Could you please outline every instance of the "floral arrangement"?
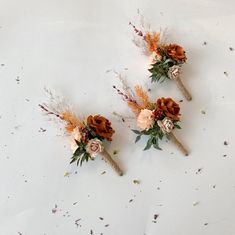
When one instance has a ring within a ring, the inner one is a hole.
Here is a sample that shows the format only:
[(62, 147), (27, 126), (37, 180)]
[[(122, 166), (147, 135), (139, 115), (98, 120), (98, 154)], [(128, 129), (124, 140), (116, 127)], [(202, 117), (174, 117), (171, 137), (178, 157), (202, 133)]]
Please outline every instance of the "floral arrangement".
[(39, 106), (46, 115), (53, 116), (64, 123), (66, 133), (71, 136), (71, 147), (73, 154), (70, 163), (76, 162), (78, 166), (79, 164), (81, 167), (84, 161), (94, 160), (98, 154), (121, 176), (123, 172), (105, 149), (103, 143), (105, 140), (112, 141), (112, 137), (115, 132), (111, 125), (110, 121), (104, 117), (100, 115), (90, 115), (84, 120), (74, 114), (73, 110), (66, 104), (60, 101), (61, 98), (54, 96), (50, 91), (46, 90), (50, 97), (50, 103), (39, 104)]
[(137, 136), (135, 142), (138, 142), (142, 136), (148, 136), (148, 140), (144, 150), (147, 150), (154, 146), (155, 149), (162, 150), (159, 146), (159, 141), (166, 137), (172, 141), (186, 157), (188, 154), (188, 152), (175, 136), (173, 133), (174, 128), (181, 129), (179, 125), (180, 119), (180, 108), (178, 104), (174, 100), (170, 98), (159, 98), (156, 102), (151, 103), (148, 95), (141, 86), (136, 86), (134, 92), (129, 89), (125, 84), (123, 87), (124, 90), (122, 91), (115, 86), (112, 87), (122, 96), (124, 101), (126, 101), (130, 109), (132, 110), (136, 117), (136, 121), (138, 130), (132, 130)]
[(149, 25), (148, 27), (142, 18), (142, 22), (141, 26), (143, 30), (136, 29), (138, 28), (130, 22), (129, 24), (132, 26), (137, 37), (134, 37), (134, 43), (138, 46), (142, 48), (145, 53), (151, 56), (151, 68), (149, 69), (151, 81), (154, 82), (162, 82), (167, 79), (174, 80), (184, 96), (188, 100), (192, 99), (191, 95), (188, 91), (183, 84), (181, 80), (182, 69), (182, 65), (186, 62), (187, 58), (184, 49), (180, 46), (174, 43), (169, 44), (165, 43), (166, 36), (164, 31), (156, 32), (152, 32)]

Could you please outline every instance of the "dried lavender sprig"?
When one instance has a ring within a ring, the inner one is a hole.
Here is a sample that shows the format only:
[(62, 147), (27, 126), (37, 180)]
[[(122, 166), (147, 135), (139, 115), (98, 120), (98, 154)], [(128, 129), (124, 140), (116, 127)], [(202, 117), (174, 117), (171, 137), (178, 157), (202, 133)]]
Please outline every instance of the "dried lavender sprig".
[(137, 101), (133, 99), (127, 95), (125, 94), (119, 89), (114, 85), (113, 86), (113, 87), (117, 92), (120, 96), (122, 96), (124, 101), (128, 101), (133, 102), (137, 104)]
[(133, 28), (136, 34), (141, 37), (144, 37), (144, 35), (142, 31), (136, 28), (135, 24), (134, 26), (131, 22), (129, 22), (129, 26), (130, 24)]
[(54, 112), (49, 110), (48, 108), (41, 104), (37, 105), (45, 112), (49, 115), (53, 115), (57, 117), (58, 118), (62, 119), (60, 115)]

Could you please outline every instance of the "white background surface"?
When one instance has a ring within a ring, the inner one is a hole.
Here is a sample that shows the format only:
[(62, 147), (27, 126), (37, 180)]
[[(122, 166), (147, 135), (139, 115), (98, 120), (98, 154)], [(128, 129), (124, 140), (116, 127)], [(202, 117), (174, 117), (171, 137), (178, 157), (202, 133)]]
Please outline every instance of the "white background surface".
[[(235, 110), (234, 101), (235, 51), (230, 51), (229, 47), (235, 48), (235, 35), (234, 31), (235, 11), (235, 1), (203, 0), (194, 1), (180, 0), (174, 1), (170, 0), (120, 1), (102, 0), (98, 1), (64, 0), (21, 1), (1, 0), (0, 7), (0, 101), (0, 235), (89, 235), (92, 229), (94, 235), (173, 235), (235, 235), (235, 183), (234, 128)], [(114, 74), (104, 72), (109, 69), (124, 71), (131, 85), (139, 84), (153, 89), (150, 97), (171, 96), (178, 101), (183, 98), (174, 84), (167, 82), (162, 85), (152, 85), (148, 79), (148, 60), (132, 42), (132, 31), (128, 25), (130, 20), (138, 25), (137, 8), (141, 11), (156, 30), (162, 27), (168, 26), (169, 42), (175, 42), (183, 46), (187, 53), (188, 61), (184, 68), (183, 80), (193, 95), (193, 101), (181, 103), (182, 129), (176, 133), (190, 151), (190, 156), (186, 159), (169, 143), (161, 142), (162, 151), (151, 150), (143, 153), (144, 140), (134, 145), (135, 134), (130, 131), (129, 125), (135, 127), (134, 122), (122, 123), (112, 114), (113, 110), (126, 115), (132, 114), (111, 87), (115, 84), (120, 85)], [(116, 130), (115, 139), (108, 149), (111, 153), (115, 149), (119, 151), (115, 158), (125, 171), (125, 176), (119, 177), (100, 159), (86, 164), (81, 168), (68, 164), (71, 153), (68, 140), (56, 124), (47, 121), (41, 114), (38, 104), (46, 100), (43, 86), (54, 89), (68, 98), (80, 114), (84, 115), (101, 113), (110, 118)], [(153, 222), (154, 214), (158, 214), (157, 223)], [(136, 179), (141, 181), (138, 186), (132, 182)], [(56, 204), (58, 206), (56, 213), (51, 213)], [(78, 218), (81, 226), (77, 227), (75, 222)], [(69, 177), (63, 176), (66, 172), (70, 172)], [(47, 131), (40, 132), (41, 127)], [(222, 143), (228, 141), (227, 147)], [(107, 174), (101, 175), (104, 170)], [(192, 206), (195, 201), (198, 205)]]

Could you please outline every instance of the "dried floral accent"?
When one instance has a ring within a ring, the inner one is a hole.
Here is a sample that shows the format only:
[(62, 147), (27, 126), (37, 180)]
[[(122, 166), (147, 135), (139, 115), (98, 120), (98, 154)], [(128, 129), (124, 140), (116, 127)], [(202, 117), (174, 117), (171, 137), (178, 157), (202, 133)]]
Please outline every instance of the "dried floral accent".
[(71, 133), (75, 128), (79, 126), (79, 127), (83, 127), (84, 125), (80, 119), (76, 116), (69, 110), (67, 110), (60, 115), (61, 119), (65, 121), (66, 122), (66, 126), (65, 128), (68, 133)]
[(187, 100), (191, 100), (192, 98), (190, 94), (183, 84), (180, 78), (181, 72), (181, 66), (185, 63), (187, 59), (185, 51), (180, 45), (174, 43), (166, 44), (164, 39), (165, 35), (161, 31), (157, 32), (144, 28), (145, 24), (141, 24), (143, 29), (139, 30), (136, 26), (130, 23), (135, 33), (141, 41), (141, 42), (135, 39), (134, 41), (137, 46), (142, 48), (143, 50), (147, 52), (151, 59), (151, 66), (149, 70), (150, 76), (152, 82), (162, 82), (167, 79), (171, 79), (175, 81), (178, 87)]
[(127, 103), (129, 107), (130, 109), (131, 107), (132, 112), (137, 116), (138, 116), (141, 110), (141, 106), (135, 102), (131, 101), (128, 101)]
[[(164, 136), (168, 138), (172, 139), (173, 143), (182, 151), (184, 155), (188, 155), (188, 152), (172, 133), (173, 129), (178, 128), (176, 129), (181, 129), (178, 123), (180, 120), (179, 115), (180, 117), (180, 107), (175, 101), (170, 98), (163, 98), (158, 99), (156, 103), (152, 103), (150, 102), (147, 94), (141, 87), (137, 86), (138, 87), (135, 91), (137, 97), (141, 97), (142, 103), (148, 103), (148, 108), (144, 108), (146, 106), (142, 106), (143, 108), (141, 108), (141, 105), (137, 103), (137, 111), (132, 109), (132, 110), (136, 116), (136, 120), (137, 126), (140, 130), (132, 130), (137, 136), (134, 142), (138, 142), (142, 136), (148, 136), (149, 138), (145, 147), (144, 150), (147, 150), (154, 146), (155, 149), (162, 150), (159, 146), (159, 140), (162, 140)], [(128, 100), (127, 102), (129, 107)]]
[(150, 104), (148, 95), (147, 94), (142, 88), (141, 86), (136, 86), (135, 89), (136, 96), (140, 99), (141, 103), (142, 103), (141, 108), (144, 109), (150, 108), (151, 104)]
[(43, 111), (47, 115), (54, 116), (64, 123), (65, 129), (71, 138), (71, 147), (73, 154), (70, 163), (76, 162), (80, 167), (84, 161), (94, 160), (94, 159), (98, 154), (120, 175), (124, 174), (123, 173), (115, 161), (111, 157), (108, 152), (104, 149), (103, 142), (105, 140), (112, 141), (112, 137), (115, 131), (113, 129), (110, 121), (101, 115), (89, 116), (86, 121), (81, 119), (76, 115), (73, 112), (68, 105), (63, 104), (63, 102), (57, 102), (58, 98), (53, 95), (50, 91), (47, 91), (50, 97), (50, 101), (49, 104), (38, 105)]
[(157, 52), (158, 46), (159, 48), (159, 43), (160, 37), (159, 33), (155, 32), (151, 33), (153, 34), (147, 33), (146, 34), (144, 38), (146, 42), (148, 45), (149, 51), (152, 52)]

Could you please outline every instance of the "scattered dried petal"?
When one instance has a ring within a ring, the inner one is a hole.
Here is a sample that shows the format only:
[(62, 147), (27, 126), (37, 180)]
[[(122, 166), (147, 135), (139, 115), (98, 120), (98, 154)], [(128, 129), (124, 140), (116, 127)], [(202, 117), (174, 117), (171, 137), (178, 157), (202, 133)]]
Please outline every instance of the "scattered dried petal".
[(133, 180), (133, 183), (136, 184), (140, 184), (140, 180)]
[(154, 220), (156, 220), (159, 216), (159, 214), (154, 214)]
[(193, 201), (193, 206), (197, 206), (199, 203), (199, 201), (195, 201), (194, 203)]
[(71, 173), (72, 172), (65, 172), (64, 177), (69, 177)]

